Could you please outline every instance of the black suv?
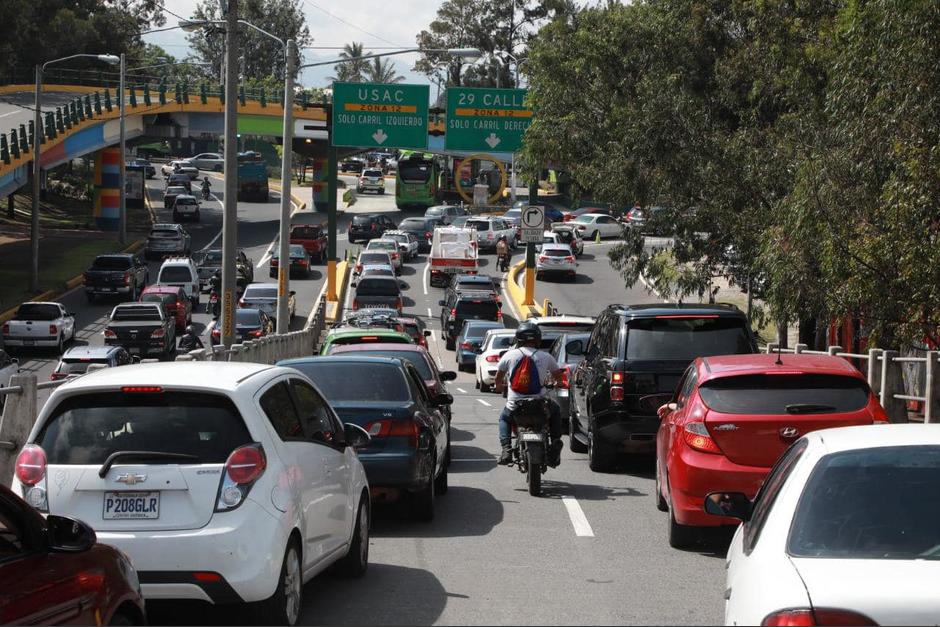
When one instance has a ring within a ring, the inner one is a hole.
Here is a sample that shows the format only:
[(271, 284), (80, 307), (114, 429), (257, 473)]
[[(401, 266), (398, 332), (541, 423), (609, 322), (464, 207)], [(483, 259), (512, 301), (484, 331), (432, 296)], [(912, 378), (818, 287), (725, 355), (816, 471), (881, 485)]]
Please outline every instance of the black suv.
[(381, 237), (386, 230), (391, 230), (396, 229), (395, 223), (383, 214), (364, 214), (354, 216), (348, 228), (348, 241), (351, 243), (361, 240), (367, 242)]
[(589, 467), (595, 471), (608, 470), (619, 452), (646, 453), (654, 451), (659, 422), (657, 411), (672, 395), (684, 370), (698, 356), (757, 353), (756, 340), (744, 313), (732, 305), (710, 304), (652, 304), (648, 305), (611, 305), (598, 317), (585, 350), (585, 357), (572, 376), (570, 440), (571, 451), (589, 454)]
[(447, 349), (454, 350), (456, 339), (462, 329), (464, 321), (473, 319), (499, 321), (502, 319), (501, 306), (495, 294), (490, 291), (448, 291), (445, 299), (438, 302), (441, 307), (441, 326)]
[(444, 226), (444, 222), (438, 218), (411, 217), (402, 220), (397, 229), (412, 234), (418, 239), (419, 247), (419, 253), (430, 253), (433, 236), (433, 230), (439, 226)]
[(447, 288), (445, 294), (445, 299), (449, 297), (452, 292), (464, 292), (469, 291), (492, 292), (498, 302), (500, 301), (499, 292), (499, 281), (494, 281), (491, 276), (484, 274), (456, 274)]

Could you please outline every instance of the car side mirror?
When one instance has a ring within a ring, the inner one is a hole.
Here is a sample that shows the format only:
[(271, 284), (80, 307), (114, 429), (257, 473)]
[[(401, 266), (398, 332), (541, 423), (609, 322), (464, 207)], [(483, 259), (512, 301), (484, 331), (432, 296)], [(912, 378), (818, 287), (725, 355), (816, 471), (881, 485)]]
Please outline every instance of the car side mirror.
[(453, 404), (454, 400), (453, 396), (448, 393), (440, 393), (435, 396), (433, 400), (435, 405), (444, 406), (448, 406)]
[(445, 306), (445, 301), (443, 300), (439, 300), (438, 303), (438, 305), (442, 307)]
[(704, 508), (706, 513), (717, 516), (736, 518), (744, 522), (750, 520), (753, 508), (753, 503), (744, 493), (734, 492), (715, 492), (707, 495), (704, 500)]
[(678, 407), (677, 403), (673, 402), (670, 402), (659, 407), (657, 411), (658, 416), (661, 420), (665, 419), (666, 415), (676, 410)]
[(353, 423), (344, 423), (344, 434), (346, 444), (354, 448), (362, 448), (368, 445), (372, 439), (369, 433), (360, 426)]
[(355, 288), (357, 287), (357, 283), (356, 281), (352, 281), (350, 284), (350, 287)]
[(440, 379), (443, 381), (453, 381), (457, 379), (457, 373), (454, 371), (444, 371), (440, 373)]
[(54, 552), (71, 553), (77, 553), (84, 552), (92, 548), (97, 542), (96, 534), (90, 526), (79, 520), (50, 514), (46, 518), (46, 532), (49, 549)]

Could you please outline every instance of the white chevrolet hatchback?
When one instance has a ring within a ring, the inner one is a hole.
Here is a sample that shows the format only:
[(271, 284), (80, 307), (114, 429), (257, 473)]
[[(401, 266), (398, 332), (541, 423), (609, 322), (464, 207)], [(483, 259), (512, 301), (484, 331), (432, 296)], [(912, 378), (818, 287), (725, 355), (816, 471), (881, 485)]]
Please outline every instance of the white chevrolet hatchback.
[(367, 569), (370, 520), (369, 486), (355, 449), (369, 441), (368, 433), (354, 425), (343, 425), (312, 381), (294, 369), (244, 363), (176, 362), (100, 370), (58, 387), (45, 405), (16, 463), (13, 487), (40, 511), (82, 519), (94, 528), (100, 542), (116, 546), (129, 555), (138, 571), (145, 599), (193, 599), (216, 603), (260, 602), (254, 606), (264, 624), (296, 624), (300, 611), (303, 584), (335, 562), (346, 575), (359, 576)]

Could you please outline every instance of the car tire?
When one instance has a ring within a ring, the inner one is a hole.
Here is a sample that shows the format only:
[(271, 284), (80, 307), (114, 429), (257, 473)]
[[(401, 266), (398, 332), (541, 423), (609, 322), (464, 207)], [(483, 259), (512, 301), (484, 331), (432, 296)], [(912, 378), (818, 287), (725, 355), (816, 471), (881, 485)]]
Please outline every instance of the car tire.
[(657, 460), (656, 466), (654, 490), (655, 490), (656, 507), (659, 511), (664, 512), (670, 511), (669, 510), (668, 504), (662, 493), (662, 488), (660, 468), (658, 461)]
[(88, 303), (93, 303), (95, 300), (95, 294), (91, 292), (86, 292), (86, 298)]
[[(435, 479), (429, 478), (426, 485), (418, 491), (411, 494), (411, 515), (415, 520), (423, 522), (430, 522), (434, 519), (435, 485)], [(436, 461), (432, 459), (431, 467), (434, 468)]]
[(368, 496), (363, 495), (360, 499), (352, 540), (348, 553), (342, 559), (337, 562), (337, 573), (344, 577), (351, 578), (360, 578), (366, 573), (368, 567), (369, 545), (369, 533), (371, 522)]
[(669, 507), (668, 540), (670, 547), (677, 549), (686, 549), (696, 544), (699, 538), (699, 533), (698, 528), (679, 524), (675, 519), (674, 514), (671, 507)]
[(608, 472), (612, 465), (614, 455), (607, 444), (600, 441), (592, 433), (588, 435), (588, 447), (589, 467), (594, 472)]
[(442, 495), (447, 493), (449, 485), (448, 484), (448, 478), (447, 461), (446, 458), (439, 474), (434, 481), (434, 490), (436, 495)]
[(445, 346), (446, 350), (455, 350), (455, 340), (450, 338), (446, 338), (445, 341)]
[(57, 344), (56, 348), (59, 355), (63, 354), (64, 348), (64, 340), (61, 334), (60, 335)]
[(300, 552), (297, 541), (292, 538), (288, 543), (274, 594), (268, 599), (258, 604), (255, 609), (255, 616), (260, 624), (283, 625), (296, 625), (299, 619), (303, 595), (303, 579)]

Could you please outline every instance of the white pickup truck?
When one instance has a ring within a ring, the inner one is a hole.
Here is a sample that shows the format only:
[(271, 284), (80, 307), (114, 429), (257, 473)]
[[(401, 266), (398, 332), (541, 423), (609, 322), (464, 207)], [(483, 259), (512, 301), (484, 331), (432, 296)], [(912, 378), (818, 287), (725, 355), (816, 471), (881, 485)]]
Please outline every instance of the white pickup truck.
[(62, 304), (54, 302), (28, 302), (21, 304), (13, 318), (2, 325), (3, 345), (8, 349), (23, 347), (55, 347), (61, 355), (65, 344), (75, 339), (75, 318), (73, 313), (67, 311)]
[(434, 228), (430, 256), (430, 277), (429, 281), (432, 286), (439, 286), (446, 287), (450, 282), (453, 275), (461, 273), (476, 274), (478, 267), (478, 246), (476, 234), (474, 230), (462, 227), (445, 226)]

